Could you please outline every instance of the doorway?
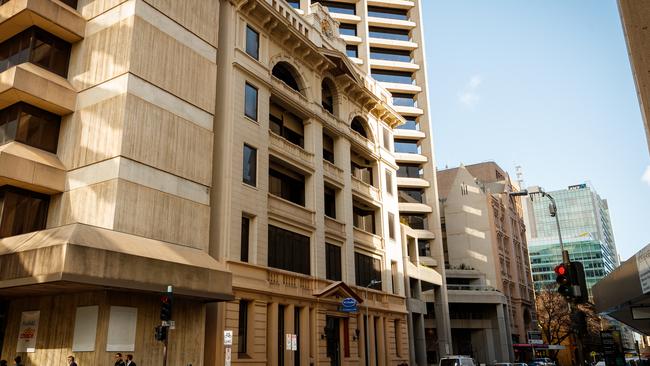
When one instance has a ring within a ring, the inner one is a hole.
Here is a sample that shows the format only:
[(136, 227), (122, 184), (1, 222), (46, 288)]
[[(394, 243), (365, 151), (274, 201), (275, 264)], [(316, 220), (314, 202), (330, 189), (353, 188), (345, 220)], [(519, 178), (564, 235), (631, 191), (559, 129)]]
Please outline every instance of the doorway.
[(327, 344), (327, 355), (331, 361), (331, 366), (341, 366), (340, 357), (340, 318), (332, 316), (326, 315), (326, 321), (325, 332)]

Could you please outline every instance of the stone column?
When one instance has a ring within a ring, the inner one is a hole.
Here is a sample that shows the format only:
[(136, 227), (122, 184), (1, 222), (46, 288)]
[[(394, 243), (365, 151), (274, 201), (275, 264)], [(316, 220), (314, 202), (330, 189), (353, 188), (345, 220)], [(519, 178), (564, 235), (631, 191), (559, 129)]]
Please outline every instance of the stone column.
[(419, 313), (412, 313), (414, 319), (413, 321), (415, 342), (415, 348), (416, 364), (420, 366), (426, 366), (427, 364), (426, 343), (424, 321), (424, 315)]
[(374, 366), (378, 365), (376, 357), (376, 344), (375, 315), (369, 315), (368, 320), (368, 337), (369, 341), (368, 356), (370, 366)]
[(278, 353), (277, 354), (278, 334), (278, 318), (279, 306), (277, 302), (273, 302), (268, 304), (267, 311), (267, 341), (266, 345), (267, 349), (267, 365), (277, 365)]
[(300, 318), (299, 324), (300, 328), (300, 336), (298, 340), (299, 344), (300, 354), (295, 356), (300, 356), (300, 365), (309, 365), (310, 352), (311, 344), (311, 335), (310, 314), (311, 308), (307, 306), (300, 308), (299, 316)]
[[(294, 327), (295, 305), (291, 304), (285, 306), (284, 317), (284, 329), (285, 331), (283, 336), (286, 336), (286, 334), (295, 334)], [(297, 356), (295, 351), (287, 350), (286, 343), (286, 339), (281, 340), (285, 343), (283, 349), (285, 353), (284, 362), (284, 366), (289, 366), (294, 365), (294, 357)]]
[(497, 324), (499, 337), (498, 340), (498, 346), (501, 350), (504, 361), (498, 360), (501, 362), (512, 362), (514, 359), (514, 351), (512, 345), (512, 341), (509, 330), (510, 330), (509, 323), (508, 319), (509, 317), (504, 310), (505, 305), (498, 304), (496, 309), (497, 315)]
[(383, 316), (375, 318), (376, 328), (376, 341), (377, 353), (378, 357), (377, 364), (379, 366), (386, 366), (387, 362), (388, 354), (388, 347), (386, 347), (386, 336), (385, 318)]
[(321, 123), (314, 119), (309, 119), (305, 124), (304, 128), (305, 138), (305, 149), (314, 154), (314, 173), (309, 180), (311, 203), (308, 207), (318, 213), (315, 218), (316, 229), (313, 235), (313, 241), (311, 247), (311, 274), (320, 278), (326, 278), (325, 247), (325, 231), (324, 204), (324, 197), (323, 156), (322, 152), (323, 148), (323, 127)]

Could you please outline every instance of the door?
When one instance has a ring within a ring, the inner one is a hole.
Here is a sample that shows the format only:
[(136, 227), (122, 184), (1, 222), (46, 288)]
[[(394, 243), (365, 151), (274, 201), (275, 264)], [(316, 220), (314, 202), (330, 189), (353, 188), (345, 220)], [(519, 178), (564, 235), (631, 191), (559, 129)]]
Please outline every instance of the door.
[(331, 366), (340, 366), (340, 332), (339, 323), (340, 319), (336, 317), (327, 315), (326, 320), (325, 332), (327, 344), (327, 355), (331, 361)]

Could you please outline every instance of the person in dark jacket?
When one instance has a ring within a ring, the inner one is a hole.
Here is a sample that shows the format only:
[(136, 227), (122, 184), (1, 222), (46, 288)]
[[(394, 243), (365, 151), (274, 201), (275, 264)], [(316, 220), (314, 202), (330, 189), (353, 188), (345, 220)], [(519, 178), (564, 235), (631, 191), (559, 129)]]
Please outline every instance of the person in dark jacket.
[(24, 366), (23, 362), (22, 361), (22, 357), (20, 356), (16, 356), (14, 359), (14, 365), (17, 366)]
[(125, 366), (126, 364), (121, 353), (115, 353), (115, 355), (114, 357), (116, 361), (115, 360), (114, 366)]
[(137, 366), (135, 362), (133, 362), (133, 355), (131, 354), (127, 354), (126, 359), (126, 366)]
[(77, 366), (77, 364), (74, 357), (75, 356), (69, 355), (67, 358), (68, 365), (71, 366)]

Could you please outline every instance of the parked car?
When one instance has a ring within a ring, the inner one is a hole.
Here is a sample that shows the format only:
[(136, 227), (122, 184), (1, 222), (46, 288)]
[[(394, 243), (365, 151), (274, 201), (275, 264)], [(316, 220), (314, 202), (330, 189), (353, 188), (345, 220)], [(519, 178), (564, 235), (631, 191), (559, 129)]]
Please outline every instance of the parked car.
[(476, 366), (476, 364), (472, 358), (468, 356), (458, 355), (450, 355), (440, 359), (439, 366)]
[(516, 366), (529, 366), (525, 363), (520, 362), (518, 363), (514, 363), (511, 365)]
[(528, 363), (528, 366), (556, 366), (554, 361), (553, 361), (549, 358), (538, 358), (534, 359)]
[(514, 366), (514, 364), (506, 362), (498, 362), (500, 363), (496, 363), (492, 366)]

